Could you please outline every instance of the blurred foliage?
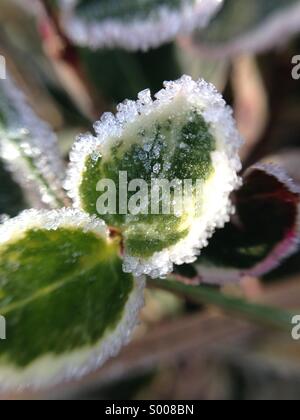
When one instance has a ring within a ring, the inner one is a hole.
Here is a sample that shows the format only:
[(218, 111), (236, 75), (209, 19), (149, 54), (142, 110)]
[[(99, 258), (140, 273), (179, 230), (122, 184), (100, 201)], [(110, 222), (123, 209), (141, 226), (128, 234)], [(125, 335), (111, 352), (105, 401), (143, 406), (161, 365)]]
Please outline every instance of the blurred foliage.
[(163, 81), (168, 80), (176, 80), (181, 76), (182, 72), (176, 59), (174, 43), (145, 53), (140, 52), (134, 53), (130, 53), (123, 50), (106, 50), (92, 51), (88, 49), (80, 49), (79, 52), (84, 68), (90, 80), (98, 91), (104, 96), (108, 104), (112, 103), (116, 105), (124, 100), (124, 98), (135, 99), (140, 91), (150, 88), (154, 93), (161, 89)]
[(13, 181), (9, 172), (5, 170), (2, 162), (0, 162), (0, 214), (4, 214), (8, 215), (12, 217), (16, 216), (18, 213), (26, 207), (22, 191), (18, 185)]
[(214, 19), (209, 28), (200, 32), (197, 36), (201, 42), (216, 43), (223, 43), (230, 40), (238, 39), (239, 36), (242, 36), (246, 33), (255, 30), (256, 27), (262, 24), (273, 15), (283, 11), (290, 6), (298, 3), (298, 0), (253, 0), (250, 2), (247, 0), (226, 0), (224, 6)]

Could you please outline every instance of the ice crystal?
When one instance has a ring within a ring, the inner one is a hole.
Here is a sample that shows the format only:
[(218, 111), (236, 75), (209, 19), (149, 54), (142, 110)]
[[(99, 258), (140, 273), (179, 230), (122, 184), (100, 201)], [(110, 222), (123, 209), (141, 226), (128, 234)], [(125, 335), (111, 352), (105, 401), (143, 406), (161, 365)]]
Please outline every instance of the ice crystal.
[[(100, 20), (94, 19), (90, 20), (83, 16), (79, 16), (76, 10), (78, 4), (78, 0), (60, 0), (60, 4), (62, 9), (62, 23), (67, 33), (71, 39), (79, 45), (83, 46), (87, 46), (94, 49), (105, 47), (121, 47), (130, 50), (146, 50), (152, 47), (157, 47), (162, 44), (171, 40), (180, 33), (184, 33), (191, 32), (193, 29), (205, 27), (222, 5), (223, 0), (181, 0), (179, 6), (171, 7), (167, 5), (153, 6), (153, 10), (146, 17), (133, 14), (132, 18), (128, 19), (121, 17), (114, 17), (108, 16)], [(101, 8), (101, 2), (99, 2), (96, 7)]]

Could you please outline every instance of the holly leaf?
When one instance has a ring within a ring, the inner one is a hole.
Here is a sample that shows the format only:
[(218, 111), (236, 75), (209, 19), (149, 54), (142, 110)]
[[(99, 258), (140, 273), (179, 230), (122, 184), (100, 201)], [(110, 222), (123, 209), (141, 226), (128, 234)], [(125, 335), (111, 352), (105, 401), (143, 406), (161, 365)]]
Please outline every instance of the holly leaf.
[(154, 277), (162, 276), (172, 271), (174, 264), (194, 261), (200, 249), (204, 247), (216, 228), (221, 227), (228, 221), (232, 210), (230, 194), (240, 183), (237, 173), (241, 167), (238, 152), (241, 140), (234, 123), (231, 112), (213, 86), (203, 81), (195, 82), (186, 76), (175, 82), (165, 83), (165, 89), (157, 93), (154, 102), (149, 91), (141, 92), (138, 102), (128, 101), (118, 106), (118, 115), (106, 114), (95, 125), (96, 136), (84, 135), (79, 138), (72, 151), (68, 180), (65, 185), (76, 207), (104, 219), (108, 225), (120, 230), (124, 239), (124, 270), (138, 275), (143, 273)]
[(6, 320), (6, 340), (0, 341), (0, 389), (22, 389), (28, 387), (41, 387), (53, 385), (66, 380), (75, 379), (95, 369), (116, 353), (129, 339), (130, 333), (137, 322), (138, 312), (143, 302), (144, 281), (123, 273), (121, 260), (119, 254), (119, 243), (109, 238), (107, 230), (104, 223), (72, 209), (64, 209), (57, 211), (45, 211), (29, 210), (0, 226), (0, 313)]
[(236, 0), (226, 0), (223, 7), (206, 30), (197, 30), (193, 38), (194, 46), (199, 50), (209, 55), (221, 57), (235, 55), (245, 52), (252, 52), (257, 53), (288, 41), (290, 37), (299, 32), (300, 6), (299, 0), (254, 0), (250, 2), (247, 0), (234, 1)]
[(74, 0), (68, 1), (60, 0), (61, 16), (62, 26), (70, 38), (79, 45), (96, 49), (106, 47), (119, 47), (131, 50), (146, 50), (152, 47), (157, 47), (164, 43), (172, 40), (181, 32), (189, 32), (198, 27), (205, 27), (222, 4), (222, 0), (121, 0)]
[(295, 253), (299, 248), (299, 230), (300, 188), (284, 173), (283, 169), (273, 165), (258, 165), (249, 169), (244, 176), (244, 185), (235, 193), (236, 213), (232, 218), (231, 223), (227, 224), (223, 230), (216, 233), (198, 260), (196, 265), (200, 281), (212, 283), (224, 283), (228, 281), (237, 281), (244, 275), (261, 276), (277, 268), (283, 260)]

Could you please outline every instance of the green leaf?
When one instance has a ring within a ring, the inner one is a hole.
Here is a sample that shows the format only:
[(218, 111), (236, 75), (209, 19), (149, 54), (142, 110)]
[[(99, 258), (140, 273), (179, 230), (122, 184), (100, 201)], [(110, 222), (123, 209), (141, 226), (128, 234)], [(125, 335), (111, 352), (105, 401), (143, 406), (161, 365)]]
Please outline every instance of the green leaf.
[(32, 205), (37, 207), (42, 205), (54, 208), (63, 205), (66, 201), (66, 197), (62, 187), (62, 182), (64, 178), (64, 164), (58, 150), (57, 140), (55, 135), (47, 124), (42, 121), (37, 117), (29, 106), (24, 95), (18, 88), (9, 76), (4, 80), (0, 80), (0, 148), (1, 156), (14, 178), (24, 189), (27, 193), (27, 199)]
[(93, 51), (87, 48), (78, 48), (81, 65), (96, 91), (101, 93), (107, 102), (116, 105), (125, 98), (131, 99), (135, 99), (140, 91), (146, 88), (156, 91), (160, 88), (164, 80), (174, 80), (180, 77), (182, 73), (177, 59), (175, 47), (173, 43), (145, 52), (129, 52), (124, 50), (114, 49), (112, 50), (104, 49)]
[(144, 283), (142, 279), (135, 280), (131, 275), (123, 273), (121, 260), (119, 254), (119, 243), (109, 239), (104, 223), (72, 209), (48, 212), (32, 210), (24, 212), (18, 217), (7, 222), (0, 227), (0, 314), (6, 318), (6, 340), (0, 342), (0, 388), (8, 388), (51, 385), (66, 380), (78, 377), (96, 368), (118, 352), (121, 346), (127, 343), (131, 331), (137, 322), (138, 312), (143, 302), (143, 291)]
[(244, 177), (244, 184), (240, 190), (236, 192), (236, 214), (223, 230), (216, 233), (198, 260), (197, 269), (200, 281), (215, 283), (223, 283), (238, 280), (245, 275), (261, 276), (275, 269), (285, 259), (299, 250), (299, 239), (300, 231), (299, 224), (300, 218), (299, 214), (300, 206), (300, 189), (287, 177), (282, 169), (273, 165), (258, 165), (247, 171)]
[(61, 15), (62, 25), (70, 38), (76, 43), (82, 46), (87, 46), (93, 49), (104, 47), (119, 47), (131, 50), (145, 50), (151, 47), (156, 47), (175, 38), (178, 33), (182, 32), (191, 31), (196, 27), (205, 27), (223, 2), (219, 0), (167, 0), (76, 0), (66, 2), (62, 0), (58, 2), (62, 10)]
[[(203, 81), (195, 82), (186, 76), (175, 82), (166, 83), (165, 88), (156, 95), (156, 100), (152, 101), (149, 91), (142, 92), (137, 102), (127, 101), (119, 106), (117, 115), (105, 114), (99, 123), (95, 123), (96, 137), (89, 135), (80, 137), (71, 154), (71, 165), (66, 186), (77, 207), (104, 219), (107, 224), (121, 230), (125, 243), (125, 258), (124, 269), (138, 274), (145, 273), (153, 276), (164, 275), (171, 271), (173, 263), (191, 262), (203, 247), (216, 228), (221, 227), (228, 221), (232, 206), (229, 195), (239, 184), (237, 172), (240, 168), (238, 149), (241, 143), (229, 110), (221, 97), (212, 86)], [(108, 180), (117, 188), (108, 191), (116, 201), (110, 209), (111, 200), (99, 210), (99, 199), (103, 198), (103, 187), (99, 186), (99, 181)], [(154, 195), (155, 184), (162, 181), (174, 186), (168, 191)], [(191, 195), (183, 197), (182, 188), (187, 180), (192, 182)], [(180, 201), (180, 193), (182, 198), (183, 208), (175, 207)], [(144, 185), (134, 186), (136, 179)], [(168, 192), (171, 200), (168, 207)], [(124, 196), (124, 189), (128, 191)]]
[(246, 0), (226, 0), (223, 7), (219, 13), (205, 30), (200, 30), (195, 33), (193, 40), (196, 47), (209, 55), (222, 56), (236, 55), (242, 52), (259, 52), (287, 41), (290, 37), (299, 32), (300, 8), (300, 4), (299, 0), (254, 0), (250, 1)]

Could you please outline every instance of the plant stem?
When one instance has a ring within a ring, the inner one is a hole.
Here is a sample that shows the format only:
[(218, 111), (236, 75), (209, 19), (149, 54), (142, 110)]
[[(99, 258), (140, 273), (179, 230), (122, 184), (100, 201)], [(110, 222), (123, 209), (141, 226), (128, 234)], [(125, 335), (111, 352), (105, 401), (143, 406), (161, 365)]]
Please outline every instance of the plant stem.
[(292, 319), (295, 314), (291, 312), (281, 309), (262, 305), (249, 302), (243, 299), (230, 296), (212, 288), (203, 286), (194, 286), (186, 285), (179, 281), (171, 279), (165, 280), (149, 279), (149, 285), (158, 288), (184, 296), (193, 302), (207, 305), (211, 305), (222, 309), (229, 313), (238, 315), (250, 321), (257, 322), (284, 330), (291, 331), (292, 325)]

